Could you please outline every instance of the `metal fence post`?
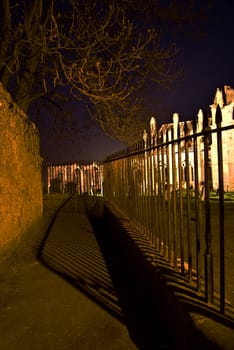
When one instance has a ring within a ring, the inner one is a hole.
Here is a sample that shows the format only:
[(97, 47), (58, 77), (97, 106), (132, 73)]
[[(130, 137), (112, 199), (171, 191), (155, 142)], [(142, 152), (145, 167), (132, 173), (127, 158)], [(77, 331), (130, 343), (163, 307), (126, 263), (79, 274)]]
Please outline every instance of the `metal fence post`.
[(209, 152), (211, 136), (211, 132), (208, 123), (208, 117), (206, 113), (207, 112), (203, 112), (203, 121), (204, 143), (204, 158), (205, 190), (205, 241), (206, 245), (205, 258), (205, 295), (207, 303), (213, 303), (213, 257), (211, 245), (212, 241), (211, 225), (210, 210), (210, 171), (209, 166), (210, 168)]
[(221, 129), (222, 115), (221, 110), (219, 105), (217, 105), (216, 114), (217, 136), (217, 140), (218, 162), (218, 177), (219, 183), (218, 187), (219, 197), (219, 224), (220, 246), (220, 310), (223, 314), (225, 311), (225, 260), (224, 247), (225, 249), (224, 240), (224, 193), (223, 170), (223, 165), (222, 142), (222, 134)]

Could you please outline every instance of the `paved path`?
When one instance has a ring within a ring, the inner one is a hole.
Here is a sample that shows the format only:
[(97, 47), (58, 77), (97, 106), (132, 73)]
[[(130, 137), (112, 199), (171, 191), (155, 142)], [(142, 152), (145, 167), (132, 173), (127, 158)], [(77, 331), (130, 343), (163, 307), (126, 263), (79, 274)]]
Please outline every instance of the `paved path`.
[[(55, 220), (40, 244), (38, 257), (30, 256), (4, 267), (0, 267), (0, 350), (27, 350), (31, 349), (58, 350), (68, 349), (93, 350), (125, 350), (198, 349), (201, 340), (206, 349), (223, 349), (212, 345), (212, 340), (215, 334), (220, 330), (220, 326), (216, 327), (214, 321), (210, 324), (204, 323), (204, 318), (199, 318), (197, 322), (204, 325), (205, 333), (211, 335), (210, 341), (206, 341), (200, 333), (193, 329), (190, 336), (189, 318), (182, 319), (182, 309), (171, 298), (167, 298), (167, 290), (157, 274), (152, 278), (151, 272), (145, 269), (145, 263), (134, 250), (123, 247), (121, 242), (116, 239), (103, 223), (95, 219), (90, 223), (83, 207), (72, 198), (64, 206), (58, 213)], [(230, 346), (230, 338), (225, 337)], [(226, 334), (221, 328), (221, 335)]]
[[(90, 224), (85, 213), (74, 213), (73, 201), (69, 201), (57, 216), (51, 230), (42, 245), (40, 260), (31, 258), (24, 262), (9, 266), (8, 270), (0, 268), (0, 285), (1, 289), (0, 306), (0, 350), (32, 350), (41, 349), (46, 350), (79, 349), (84, 350), (88, 349), (133, 350), (137, 349), (129, 337), (127, 327), (117, 318), (122, 316), (105, 263), (101, 255)], [(113, 309), (113, 315), (104, 308)]]

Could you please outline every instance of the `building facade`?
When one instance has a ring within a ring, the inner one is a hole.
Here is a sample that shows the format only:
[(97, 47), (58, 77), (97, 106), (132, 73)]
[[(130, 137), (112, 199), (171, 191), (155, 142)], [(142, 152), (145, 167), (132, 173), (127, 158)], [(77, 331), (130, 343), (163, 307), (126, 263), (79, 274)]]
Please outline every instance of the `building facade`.
[[(214, 101), (210, 108), (210, 117), (208, 117), (208, 127), (211, 131), (211, 142), (209, 149), (209, 162), (211, 183), (214, 190), (218, 190), (218, 173), (219, 173), (217, 136), (217, 132), (213, 132), (217, 127), (216, 120), (216, 111), (219, 105), (222, 117), (221, 126), (223, 128), (222, 133), (223, 178), (224, 186), (224, 191), (234, 191), (234, 128), (230, 126), (234, 126), (234, 90), (229, 86), (224, 86), (224, 92), (218, 88), (215, 94)], [(164, 143), (169, 142), (169, 161), (166, 155), (166, 151), (160, 153), (160, 159), (154, 160), (154, 165), (158, 162), (157, 166), (162, 168), (165, 173), (160, 176), (165, 178), (168, 184), (172, 184), (172, 179), (173, 173), (171, 146), (170, 141), (177, 140), (193, 134), (194, 132), (193, 121), (179, 121), (179, 117), (178, 113), (173, 113), (173, 123), (163, 124), (157, 132), (156, 128), (156, 121), (153, 116), (150, 121), (150, 142), (149, 142), (147, 133), (144, 131), (143, 139), (147, 145), (155, 143), (155, 134), (160, 135), (160, 142)], [(181, 141), (177, 143), (175, 141), (174, 151), (176, 154), (174, 158), (175, 164), (177, 171), (177, 176), (179, 179), (179, 169), (181, 169), (182, 182), (186, 187), (186, 176), (189, 177), (191, 187), (194, 187), (194, 167), (195, 167), (193, 142), (188, 143), (187, 152), (185, 149), (185, 141)], [(196, 137), (197, 147), (197, 162), (198, 178), (201, 186), (204, 182), (204, 135), (202, 135), (204, 127), (204, 116), (201, 108), (197, 115), (196, 133), (202, 136)], [(180, 147), (180, 159), (178, 159), (178, 147)], [(188, 165), (189, 169), (185, 169)]]

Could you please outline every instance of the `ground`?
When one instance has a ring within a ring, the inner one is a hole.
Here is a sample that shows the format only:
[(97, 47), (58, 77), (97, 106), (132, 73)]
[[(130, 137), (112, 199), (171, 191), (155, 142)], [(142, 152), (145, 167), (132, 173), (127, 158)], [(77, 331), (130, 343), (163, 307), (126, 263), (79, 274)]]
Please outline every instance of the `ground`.
[(158, 269), (147, 263), (139, 250), (117, 225), (109, 227), (94, 216), (90, 221), (85, 213), (82, 203), (78, 203), (75, 197), (67, 201), (56, 217), (52, 216), (67, 197), (54, 195), (44, 197), (44, 214), (42, 223), (38, 229), (25, 236), (0, 262), (0, 328), (1, 350), (29, 349), (58, 350), (68, 349), (113, 350), (192, 349), (203, 348), (215, 350), (232, 350), (233, 332), (228, 328), (194, 311), (193, 319), (199, 330), (193, 324), (176, 297), (169, 291)]
[[(1, 350), (15, 350), (19, 348), (23, 350), (32, 349), (56, 350), (63, 349), (111, 349), (136, 350), (135, 346), (129, 337), (126, 326), (66, 280), (43, 265), (38, 259), (36, 254), (38, 245), (43, 236), (44, 231), (34, 233), (34, 237), (27, 237), (17, 246), (17, 253), (13, 251), (0, 266), (0, 287), (1, 291), (0, 300), (0, 328)], [(47, 227), (55, 210), (64, 198), (54, 196), (49, 198), (45, 196), (45, 212), (43, 224), (43, 230)]]

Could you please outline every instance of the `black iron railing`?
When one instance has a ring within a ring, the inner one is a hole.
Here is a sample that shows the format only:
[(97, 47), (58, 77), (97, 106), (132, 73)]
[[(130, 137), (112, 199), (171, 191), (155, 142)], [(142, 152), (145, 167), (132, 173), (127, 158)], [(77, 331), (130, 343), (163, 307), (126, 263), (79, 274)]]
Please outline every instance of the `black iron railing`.
[(155, 125), (151, 125), (150, 138), (145, 131), (143, 141), (124, 151), (107, 158), (104, 163), (104, 198), (114, 203), (122, 210), (145, 237), (153, 248), (162, 255), (171, 267), (191, 285), (195, 286), (198, 293), (203, 293), (207, 303), (213, 305), (218, 302), (219, 311), (224, 314), (227, 310), (228, 303), (234, 304), (232, 267), (234, 262), (233, 244), (234, 228), (234, 220), (233, 216), (234, 202), (234, 121), (229, 126), (221, 126), (221, 113), (218, 106), (216, 113), (216, 125), (212, 125), (210, 120), (205, 113), (200, 113), (200, 119), (192, 122), (178, 122), (175, 117), (174, 123), (157, 131)]
[(94, 196), (103, 194), (103, 167), (100, 162), (94, 161), (82, 161), (80, 160), (65, 164), (49, 163), (44, 163), (43, 179), (44, 189), (44, 193), (76, 193), (82, 195), (92, 195)]
[(233, 119), (228, 125), (222, 125), (222, 114), (218, 106), (216, 113), (215, 123), (204, 114), (200, 113), (198, 120), (191, 122), (179, 122), (176, 115), (172, 124), (168, 124), (157, 131), (153, 120), (149, 137), (145, 130), (142, 141), (120, 153), (110, 156), (102, 163), (94, 161), (78, 161), (67, 164), (44, 164), (44, 187), (45, 193), (75, 193), (79, 196), (86, 197), (85, 202), (89, 203), (91, 199), (104, 194), (104, 199), (113, 202), (124, 212), (143, 235), (150, 245), (188, 285), (197, 291), (198, 295), (203, 296), (206, 303), (213, 306), (223, 314), (233, 317), (232, 310), (229, 306), (234, 305), (234, 295), (233, 291), (234, 279), (232, 268), (234, 261), (234, 248), (233, 244), (234, 230), (234, 123)]

